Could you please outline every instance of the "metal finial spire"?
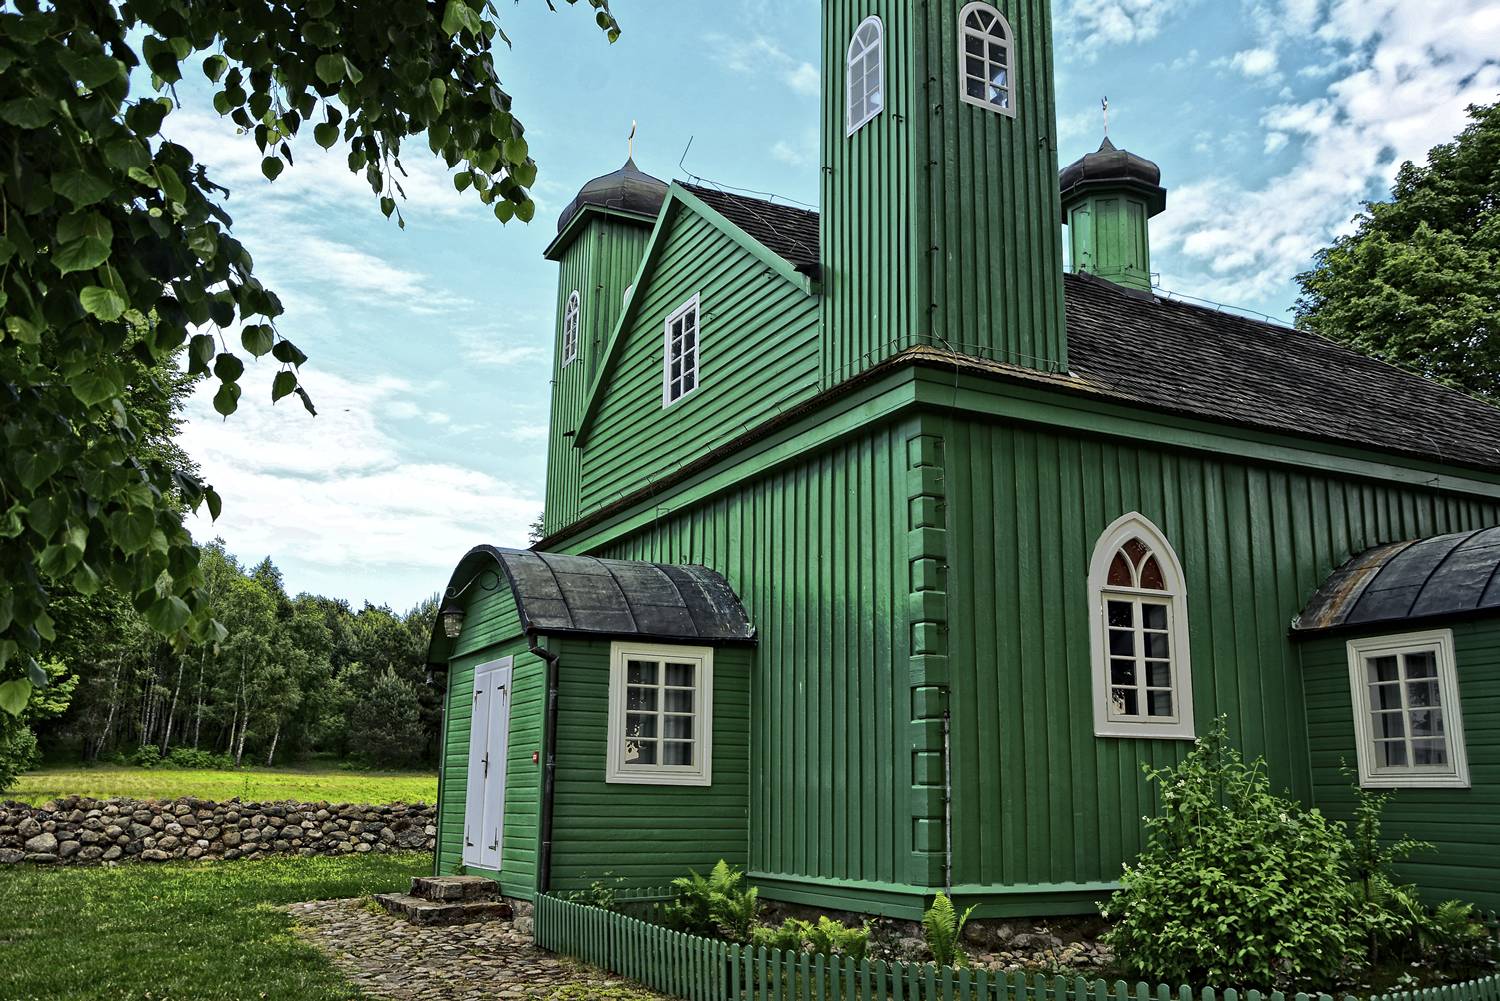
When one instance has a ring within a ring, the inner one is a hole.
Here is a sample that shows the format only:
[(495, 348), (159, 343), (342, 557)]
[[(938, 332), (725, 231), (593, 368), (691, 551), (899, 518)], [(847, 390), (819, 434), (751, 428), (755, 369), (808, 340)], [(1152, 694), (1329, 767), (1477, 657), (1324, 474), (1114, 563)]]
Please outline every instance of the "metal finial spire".
[(637, 122), (633, 120), (631, 131), (628, 138), (628, 142), (629, 158), (633, 160), (634, 141), (637, 133)]
[(1103, 118), (1104, 128), (1104, 135), (1105, 139), (1109, 139), (1109, 100), (1106, 95), (1102, 101)]

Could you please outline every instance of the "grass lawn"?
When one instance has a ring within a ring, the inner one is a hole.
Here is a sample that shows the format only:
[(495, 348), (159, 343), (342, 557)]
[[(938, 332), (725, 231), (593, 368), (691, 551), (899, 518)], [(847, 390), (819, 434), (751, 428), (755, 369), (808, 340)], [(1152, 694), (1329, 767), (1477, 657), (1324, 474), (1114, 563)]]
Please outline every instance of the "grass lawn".
[(199, 770), (145, 769), (116, 766), (100, 766), (89, 768), (46, 768), (21, 775), (15, 787), (0, 797), (35, 804), (63, 796), (76, 795), (103, 798), (169, 799), (184, 796), (220, 801), (236, 797), (248, 802), (289, 801), (373, 804), (435, 802), (437, 790), (436, 773), (346, 771), (334, 769), (247, 769), (227, 771)]
[(113, 868), (15, 868), (0, 877), (0, 997), (19, 1001), (248, 1001), (259, 998), (310, 1001), (359, 998), (359, 994), (316, 950), (293, 937), (291, 916), (278, 907), (303, 900), (345, 898), (406, 888), (411, 876), (429, 873), (432, 859), (424, 854), (294, 859), (208, 864), (124, 865)]

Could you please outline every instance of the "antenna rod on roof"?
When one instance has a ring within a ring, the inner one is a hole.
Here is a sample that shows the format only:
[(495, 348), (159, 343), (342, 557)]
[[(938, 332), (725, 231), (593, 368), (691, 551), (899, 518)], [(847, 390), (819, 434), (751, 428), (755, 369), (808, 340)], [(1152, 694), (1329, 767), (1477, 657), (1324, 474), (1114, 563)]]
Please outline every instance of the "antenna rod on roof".
[(634, 143), (637, 132), (638, 122), (633, 119), (631, 131), (628, 138), (628, 158), (633, 160), (633, 153)]
[(685, 162), (695, 138), (695, 136), (690, 136), (689, 140), (685, 148), (679, 163), (679, 170), (690, 177), (697, 177), (687, 171), (685, 166)]
[(1109, 100), (1106, 95), (1102, 101), (1104, 132), (1104, 138), (1109, 139)]

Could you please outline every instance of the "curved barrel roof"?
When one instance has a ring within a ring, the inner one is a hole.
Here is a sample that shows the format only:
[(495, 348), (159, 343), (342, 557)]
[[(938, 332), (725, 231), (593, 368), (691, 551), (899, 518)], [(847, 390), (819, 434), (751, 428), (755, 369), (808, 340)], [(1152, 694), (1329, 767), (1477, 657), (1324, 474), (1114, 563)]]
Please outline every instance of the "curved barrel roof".
[(1335, 629), (1492, 613), (1500, 615), (1500, 526), (1481, 530), (1377, 547), (1358, 555), (1332, 574), (1294, 622), (1293, 633), (1306, 634)]
[(471, 551), (458, 566), (450, 592), (461, 590), (490, 563), (498, 564), (514, 595), (524, 630), (529, 634), (606, 636), (713, 645), (754, 643), (755, 631), (743, 606), (724, 578), (706, 567), (624, 561), (481, 546)]

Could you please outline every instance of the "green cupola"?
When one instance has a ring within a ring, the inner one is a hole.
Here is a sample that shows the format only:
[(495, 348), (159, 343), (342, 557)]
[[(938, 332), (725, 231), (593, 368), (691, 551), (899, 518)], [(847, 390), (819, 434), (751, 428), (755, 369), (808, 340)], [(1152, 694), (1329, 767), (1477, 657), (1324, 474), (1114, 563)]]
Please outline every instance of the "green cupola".
[(1149, 220), (1165, 210), (1167, 192), (1161, 185), (1161, 170), (1154, 162), (1119, 149), (1107, 137), (1098, 151), (1089, 154), (1060, 172), (1061, 201), (1065, 222), (1069, 228), (1072, 272), (1093, 274), (1128, 288), (1148, 291), (1152, 289)]

